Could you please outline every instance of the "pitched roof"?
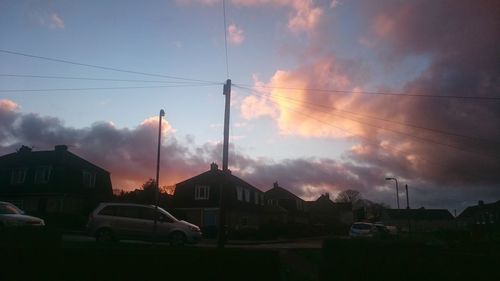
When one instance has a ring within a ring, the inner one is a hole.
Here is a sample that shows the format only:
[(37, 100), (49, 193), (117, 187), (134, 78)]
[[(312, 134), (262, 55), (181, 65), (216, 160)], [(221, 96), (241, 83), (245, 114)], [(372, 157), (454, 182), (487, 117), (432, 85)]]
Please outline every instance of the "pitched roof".
[(473, 206), (469, 206), (456, 218), (461, 219), (473, 217), (478, 213), (480, 212), (491, 211), (500, 209), (500, 200), (496, 201), (498, 202), (491, 203), (487, 203), (485, 204), (481, 202), (480, 204)]
[(267, 198), (274, 199), (290, 199), (304, 201), (304, 200), (294, 194), (281, 186), (280, 187), (276, 181), (273, 185), (273, 188), (265, 192)]
[(386, 209), (383, 211), (390, 219), (401, 220), (405, 219), (420, 220), (453, 220), (453, 216), (448, 210), (444, 209), (426, 209), (420, 208), (422, 209)]
[(248, 188), (262, 192), (262, 191), (249, 183), (238, 177), (229, 172), (225, 172), (218, 169), (216, 165), (209, 170), (201, 173), (185, 180), (176, 184), (176, 186), (181, 186), (188, 183), (192, 181), (196, 181), (200, 179), (205, 179), (210, 178), (216, 181), (221, 180), (225, 176), (227, 180), (231, 183), (236, 186), (240, 186)]
[(38, 164), (43, 164), (45, 163), (50, 164), (54, 164), (63, 161), (60, 156), (63, 155), (65, 159), (73, 163), (79, 163), (93, 168), (101, 172), (109, 174), (108, 171), (98, 166), (67, 150), (67, 146), (63, 145), (56, 145), (55, 150), (35, 151), (30, 151), (32, 150), (24, 145), (19, 151), (12, 153), (0, 156), (0, 166), (3, 162), (7, 165), (17, 164), (18, 163), (23, 165)]

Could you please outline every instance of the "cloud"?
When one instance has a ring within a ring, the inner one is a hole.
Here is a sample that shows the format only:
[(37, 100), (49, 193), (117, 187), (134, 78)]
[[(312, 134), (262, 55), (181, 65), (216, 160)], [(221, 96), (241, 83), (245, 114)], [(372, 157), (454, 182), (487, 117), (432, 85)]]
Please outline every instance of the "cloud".
[(239, 28), (234, 24), (230, 24), (228, 27), (229, 42), (234, 45), (238, 45), (242, 44), (245, 39), (244, 32), (241, 28)]
[(49, 27), (53, 29), (64, 29), (65, 27), (64, 21), (60, 18), (58, 14), (54, 13), (50, 16), (50, 18)]
[[(254, 90), (261, 93), (247, 98), (242, 102), (241, 110), (244, 117), (250, 119), (265, 116), (273, 118), (278, 125), (282, 134), (305, 137), (342, 138), (348, 137), (354, 144), (352, 149), (344, 154), (344, 158), (360, 166), (378, 167), (385, 173), (390, 173), (409, 180), (425, 182), (437, 186), (488, 186), (499, 189), (500, 174), (496, 173), (500, 168), (500, 108), (497, 101), (467, 101), (454, 99), (410, 98), (359, 94), (360, 91), (400, 92), (408, 94), (490, 96), (500, 92), (500, 56), (495, 47), (500, 45), (500, 19), (497, 15), (500, 11), (500, 6), (487, 1), (480, 5), (469, 5), (467, 1), (443, 1), (438, 3), (426, 1), (401, 2), (395, 1), (385, 1), (375, 4), (369, 1), (364, 3), (365, 17), (370, 24), (361, 36), (379, 56), (381, 66), (373, 70), (366, 68), (363, 62), (339, 58), (328, 47), (333, 39), (323, 36), (310, 38), (307, 56), (299, 57), (299, 66), (292, 69), (279, 69), (266, 81), (255, 81)], [(381, 86), (377, 89), (366, 89), (373, 71), (379, 72), (389, 65), (415, 57), (423, 57), (429, 62), (421, 73), (405, 82), (400, 90)], [(317, 32), (325, 34), (332, 24), (324, 23)], [(342, 92), (317, 91), (309, 89), (334, 89)]]
[[(288, 17), (288, 26), (289, 30), (295, 33), (306, 32), (311, 32), (316, 28), (323, 14), (323, 8), (318, 6), (311, 0), (231, 0), (230, 3), (235, 6), (242, 7), (285, 7), (292, 10)], [(219, 0), (175, 0), (180, 5), (201, 4), (207, 6), (213, 6), (222, 2)], [(333, 1), (330, 5), (333, 9), (336, 5)]]
[(43, 9), (37, 9), (31, 12), (31, 16), (37, 21), (39, 25), (46, 27), (50, 29), (64, 29), (65, 25), (64, 21), (57, 13), (53, 12), (47, 12)]
[[(88, 127), (77, 129), (65, 126), (63, 121), (54, 117), (23, 113), (18, 110), (19, 106), (11, 100), (0, 100), (0, 155), (15, 152), (22, 144), (32, 146), (37, 150), (51, 150), (56, 144), (67, 144), (72, 152), (102, 167), (111, 172), (114, 189), (134, 189), (155, 175), (157, 146), (157, 119), (152, 116), (134, 128), (118, 128), (110, 122), (96, 122)], [(338, 160), (326, 158), (303, 158), (287, 159), (277, 162), (271, 159), (250, 157), (238, 151), (234, 144), (230, 144), (230, 168), (235, 174), (264, 191), (272, 187), (274, 181), (303, 198), (310, 200), (316, 199), (321, 193), (329, 192), (332, 196), (345, 189), (358, 189), (366, 198), (394, 205), (394, 197), (393, 186), (385, 181), (384, 177), (397, 170), (388, 168), (387, 161), (396, 161), (391, 156), (381, 157), (379, 166), (371, 160), (358, 163), (352, 161), (355, 157)], [(222, 153), (222, 142), (197, 144), (192, 136), (180, 137), (173, 134), (173, 128), (165, 121), (161, 151), (161, 165), (160, 184), (171, 185), (208, 170), (211, 162), (220, 162)], [(447, 186), (414, 180), (410, 184), (412, 206), (440, 207), (449, 206), (459, 209), (480, 199), (484, 199), (500, 197), (500, 189), (480, 185), (472, 191), (466, 184)], [(381, 152), (379, 148), (364, 144), (354, 148), (356, 157)], [(402, 184), (408, 179), (399, 177)]]

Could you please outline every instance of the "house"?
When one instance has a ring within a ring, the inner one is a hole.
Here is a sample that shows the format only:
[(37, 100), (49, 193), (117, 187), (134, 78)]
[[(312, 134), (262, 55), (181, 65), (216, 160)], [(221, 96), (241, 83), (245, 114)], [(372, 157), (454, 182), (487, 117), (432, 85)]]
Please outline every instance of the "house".
[(345, 228), (350, 226), (354, 221), (354, 215), (353, 210), (352, 203), (336, 203), (331, 200), (328, 193), (322, 195), (316, 200), (307, 202), (311, 223), (312, 225), (325, 227), (331, 230), (337, 229), (341, 231)]
[(387, 225), (393, 225), (398, 227), (401, 231), (422, 232), (429, 232), (439, 230), (444, 230), (453, 228), (455, 225), (453, 216), (447, 209), (426, 209), (422, 207), (418, 209), (386, 209), (382, 211), (381, 220)]
[(493, 203), (485, 203), (481, 199), (476, 206), (471, 206), (466, 208), (457, 218), (458, 225), (462, 227), (483, 226), (487, 226), (500, 227), (500, 200)]
[(265, 198), (267, 205), (272, 206), (278, 206), (286, 211), (286, 216), (282, 217), (280, 223), (303, 224), (308, 224), (309, 220), (306, 208), (306, 203), (305, 201), (289, 191), (283, 188), (275, 181), (272, 188), (265, 192)]
[(231, 231), (245, 229), (258, 229), (260, 224), (260, 216), (263, 211), (265, 206), (264, 193), (260, 190), (243, 180), (231, 174), (231, 171), (223, 171), (218, 168), (217, 164), (211, 163), (210, 170), (176, 184), (172, 201), (174, 212), (176, 215), (190, 222), (200, 226), (207, 233), (213, 231), (217, 228), (221, 203), (221, 193), (223, 203), (224, 223)]
[(98, 202), (110, 200), (112, 196), (112, 187), (109, 172), (70, 152), (66, 145), (57, 145), (53, 151), (32, 151), (30, 147), (23, 146), (16, 152), (0, 156), (0, 201), (10, 201), (27, 212), (46, 217), (53, 215), (74, 215), (86, 217), (89, 212), (96, 206)]

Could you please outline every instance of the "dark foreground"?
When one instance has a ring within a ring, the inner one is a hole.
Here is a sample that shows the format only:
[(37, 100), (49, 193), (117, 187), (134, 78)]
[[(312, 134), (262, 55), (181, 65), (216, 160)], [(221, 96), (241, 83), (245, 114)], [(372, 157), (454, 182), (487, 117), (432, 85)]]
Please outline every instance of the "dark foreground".
[(500, 280), (500, 247), (498, 243), (482, 241), (456, 241), (448, 243), (426, 243), (402, 239), (398, 240), (371, 240), (325, 239), (322, 249), (269, 249), (246, 247), (221, 249), (206, 247), (182, 247), (178, 248), (161, 245), (116, 243), (108, 245), (88, 243), (81, 247), (69, 246), (62, 242), (60, 232), (45, 230), (36, 232), (4, 232), (0, 234), (1, 280), (399, 280)]

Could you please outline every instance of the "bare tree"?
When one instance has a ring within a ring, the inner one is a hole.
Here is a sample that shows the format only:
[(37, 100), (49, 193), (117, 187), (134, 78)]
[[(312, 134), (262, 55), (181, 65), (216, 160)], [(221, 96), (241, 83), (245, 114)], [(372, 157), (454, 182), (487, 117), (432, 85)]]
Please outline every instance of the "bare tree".
[(335, 199), (335, 202), (340, 203), (351, 203), (355, 204), (356, 203), (360, 200), (362, 199), (361, 193), (359, 191), (355, 190), (348, 189), (340, 192)]

